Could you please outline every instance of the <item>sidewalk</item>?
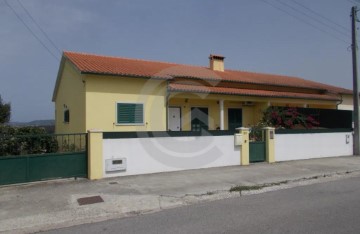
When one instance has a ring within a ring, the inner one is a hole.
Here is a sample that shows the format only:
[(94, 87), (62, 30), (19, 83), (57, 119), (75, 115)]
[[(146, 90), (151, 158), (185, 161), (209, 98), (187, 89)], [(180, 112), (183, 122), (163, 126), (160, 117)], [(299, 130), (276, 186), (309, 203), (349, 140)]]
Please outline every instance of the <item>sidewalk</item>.
[[(318, 178), (336, 179), (343, 176), (360, 175), (360, 157), (337, 157), (333, 158), (316, 159), (286, 162), (271, 164), (261, 163), (248, 166), (240, 166), (194, 170), (136, 176), (120, 177), (95, 181), (90, 181), (85, 179), (52, 181), (23, 185), (0, 187), (0, 232), (19, 233), (27, 233), (75, 225), (140, 214), (178, 206), (219, 199), (240, 196), (239, 192), (228, 192), (231, 187), (242, 185), (252, 185), (273, 184), (278, 186), (280, 182), (288, 187), (301, 185), (301, 182), (309, 180), (316, 182)], [(100, 195), (104, 202), (79, 206), (77, 199)]]

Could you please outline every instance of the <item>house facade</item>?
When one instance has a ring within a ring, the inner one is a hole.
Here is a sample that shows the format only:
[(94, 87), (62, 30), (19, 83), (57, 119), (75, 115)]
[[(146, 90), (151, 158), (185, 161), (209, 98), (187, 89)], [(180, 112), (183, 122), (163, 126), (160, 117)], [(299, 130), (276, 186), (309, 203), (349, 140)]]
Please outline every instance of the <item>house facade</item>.
[(224, 56), (210, 55), (209, 60), (209, 67), (204, 67), (161, 62), (122, 58), (71, 52), (64, 52), (62, 58), (53, 95), (53, 102), (55, 103), (56, 133), (64, 133), (85, 132), (91, 129), (97, 129), (109, 132), (160, 131), (198, 131), (202, 129), (215, 130), (231, 130), (242, 126), (246, 127), (254, 125), (261, 119), (263, 111), (270, 106), (283, 106), (330, 109), (352, 109), (352, 94), (350, 90), (310, 81), (295, 77), (248, 72), (225, 69)]

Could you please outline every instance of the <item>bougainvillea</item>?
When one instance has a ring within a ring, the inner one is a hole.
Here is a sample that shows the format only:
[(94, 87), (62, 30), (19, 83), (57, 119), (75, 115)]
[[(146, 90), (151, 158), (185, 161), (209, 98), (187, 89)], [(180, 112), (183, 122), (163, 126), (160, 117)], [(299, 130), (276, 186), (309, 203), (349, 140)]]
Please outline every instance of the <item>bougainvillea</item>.
[(264, 115), (262, 121), (265, 125), (270, 126), (272, 126), (276, 128), (284, 128), (288, 129), (299, 128), (299, 127), (303, 128), (307, 128), (307, 129), (315, 127), (319, 125), (319, 123), (314, 117), (314, 116), (303, 114), (305, 113), (301, 113), (296, 109), (298, 108), (280, 107), (269, 107), (264, 113)]

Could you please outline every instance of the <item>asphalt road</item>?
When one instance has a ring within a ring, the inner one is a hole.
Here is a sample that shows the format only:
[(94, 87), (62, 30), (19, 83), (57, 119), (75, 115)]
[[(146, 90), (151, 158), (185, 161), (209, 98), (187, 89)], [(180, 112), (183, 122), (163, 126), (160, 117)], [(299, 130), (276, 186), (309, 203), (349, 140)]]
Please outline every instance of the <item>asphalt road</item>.
[(219, 233), (327, 233), (360, 233), (360, 177), (354, 177), (331, 182), (311, 185), (253, 195), (244, 196), (237, 198), (223, 200), (167, 210), (155, 213), (134, 217), (77, 226), (45, 232), (48, 233), (124, 233)]

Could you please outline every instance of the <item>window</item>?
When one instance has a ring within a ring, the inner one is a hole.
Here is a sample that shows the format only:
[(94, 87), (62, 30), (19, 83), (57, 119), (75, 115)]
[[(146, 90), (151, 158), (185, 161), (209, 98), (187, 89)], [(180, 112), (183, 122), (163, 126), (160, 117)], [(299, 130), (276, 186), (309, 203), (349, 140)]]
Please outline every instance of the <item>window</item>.
[(117, 124), (122, 125), (140, 125), (144, 124), (144, 116), (143, 107), (144, 105), (140, 103), (117, 103)]
[(69, 123), (70, 121), (70, 113), (68, 109), (67, 109), (65, 110), (64, 111), (64, 123)]
[(191, 110), (191, 130), (194, 131), (208, 130), (208, 108), (196, 107), (192, 107)]

